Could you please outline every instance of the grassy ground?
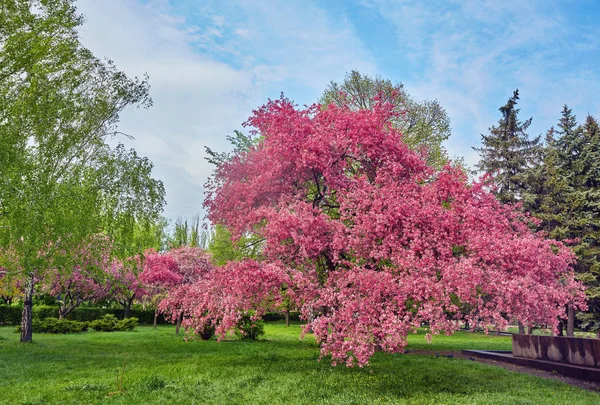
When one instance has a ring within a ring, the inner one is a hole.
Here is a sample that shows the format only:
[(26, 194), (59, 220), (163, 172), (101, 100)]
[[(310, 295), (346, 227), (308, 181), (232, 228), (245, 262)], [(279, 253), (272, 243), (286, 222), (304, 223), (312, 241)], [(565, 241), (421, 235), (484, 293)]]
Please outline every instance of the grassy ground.
[[(557, 382), (511, 372), (504, 369), (466, 360), (418, 354), (394, 355), (377, 353), (367, 369), (332, 368), (326, 359), (318, 363), (318, 349), (311, 337), (299, 342), (299, 326), (286, 327), (281, 324), (266, 324), (264, 340), (257, 342), (186, 342), (174, 334), (174, 326), (164, 326), (154, 330), (150, 327), (140, 327), (132, 332), (104, 333), (95, 332), (63, 336), (36, 334), (32, 345), (20, 345), (13, 328), (0, 327), (0, 403), (14, 404), (83, 403), (110, 403), (123, 404), (154, 403), (177, 404), (250, 404), (254, 403), (283, 404), (361, 404), (368, 403), (423, 404), (465, 403), (474, 404), (600, 404), (600, 395)], [(431, 346), (425, 342), (423, 335), (411, 336), (409, 349), (438, 351), (468, 348), (510, 350), (510, 339), (505, 337), (490, 337), (479, 334), (459, 333), (451, 337), (435, 337)], [(121, 388), (116, 376), (125, 364)]]

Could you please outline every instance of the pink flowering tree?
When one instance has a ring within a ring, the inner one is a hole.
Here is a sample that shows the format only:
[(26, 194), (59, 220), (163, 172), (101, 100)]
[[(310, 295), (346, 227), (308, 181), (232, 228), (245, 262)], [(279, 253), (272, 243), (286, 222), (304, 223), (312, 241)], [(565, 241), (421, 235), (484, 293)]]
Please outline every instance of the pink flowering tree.
[(136, 255), (122, 261), (114, 259), (109, 269), (109, 274), (111, 286), (110, 297), (113, 300), (123, 305), (125, 318), (129, 317), (131, 309), (135, 300), (138, 300), (148, 294), (139, 277), (142, 271), (142, 267), (143, 260), (141, 255)]
[(563, 245), (529, 229), (532, 219), (518, 207), (500, 204), (487, 189), (485, 179), (471, 185), (462, 170), (447, 165), (438, 172), (425, 165), (424, 154), (411, 151), (389, 121), (395, 116), (393, 105), (376, 100), (372, 110), (353, 111), (346, 107), (312, 105), (301, 110), (284, 98), (257, 109), (247, 123), (260, 140), (218, 167), (213, 179), (209, 182), (205, 204), (211, 221), (231, 229), (235, 239), (250, 234), (263, 238), (261, 260), (233, 263), (213, 273), (213, 277), (192, 286), (189, 290), (189, 326), (202, 325), (208, 319), (220, 319), (219, 333), (224, 334), (241, 313), (280, 299), (282, 290), (293, 299), (321, 347), (321, 356), (331, 356), (333, 363), (364, 366), (375, 351), (400, 352), (406, 346), (406, 335), (425, 324), (430, 334), (451, 333), (459, 328), (459, 322), (504, 327), (510, 319), (555, 327), (566, 305), (585, 306), (581, 285), (574, 280), (572, 269), (574, 255)]
[(181, 282), (182, 278), (178, 273), (177, 264), (171, 256), (159, 253), (152, 249), (146, 252), (143, 270), (139, 278), (143, 285), (146, 292), (146, 296), (155, 308), (154, 323), (154, 327), (156, 328), (158, 313), (158, 305), (160, 301), (166, 297), (167, 292), (173, 288)]
[(281, 271), (278, 265), (269, 263), (261, 264), (254, 260), (248, 259), (241, 261), (231, 261), (224, 266), (216, 267), (193, 283), (184, 285), (174, 290), (161, 304), (162, 309), (176, 308), (179, 313), (183, 314), (183, 324), (188, 330), (205, 338), (207, 331), (214, 330), (221, 340), (230, 332), (238, 331), (244, 334), (243, 330), (238, 330), (239, 323), (242, 318), (249, 315), (251, 323), (258, 321), (268, 310), (282, 305), (287, 297), (282, 287), (290, 282), (289, 277)]
[(182, 303), (179, 298), (184, 295), (183, 291), (190, 285), (198, 281), (211, 271), (213, 267), (210, 261), (210, 255), (198, 247), (183, 246), (164, 253), (154, 252), (146, 256), (143, 271), (139, 278), (152, 296), (158, 311), (164, 313), (166, 317), (177, 324), (177, 333), (178, 333), (182, 315)]
[(42, 291), (56, 297), (60, 303), (59, 318), (64, 318), (74, 309), (84, 302), (97, 302), (107, 297), (111, 289), (109, 274), (111, 267), (111, 255), (112, 243), (108, 237), (101, 235), (94, 235), (79, 245), (75, 252), (69, 252), (69, 260), (72, 264), (70, 271), (65, 272), (60, 269), (49, 269), (42, 280)]

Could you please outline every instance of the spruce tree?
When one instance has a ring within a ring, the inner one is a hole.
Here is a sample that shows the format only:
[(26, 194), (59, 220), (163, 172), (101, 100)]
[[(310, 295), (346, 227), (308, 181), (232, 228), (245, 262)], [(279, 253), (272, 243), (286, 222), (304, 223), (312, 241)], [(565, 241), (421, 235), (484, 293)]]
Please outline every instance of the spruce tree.
[[(589, 312), (576, 314), (586, 329), (600, 331), (600, 266), (598, 262), (600, 251), (600, 135), (598, 123), (594, 117), (588, 116), (584, 125), (578, 125), (573, 111), (564, 105), (556, 130), (551, 129), (548, 133), (543, 151), (543, 162), (539, 167), (532, 169), (526, 198), (534, 215), (541, 220), (540, 229), (547, 232), (551, 238), (564, 241), (571, 245), (578, 258), (575, 268), (579, 280), (585, 283), (590, 307)], [(567, 335), (573, 336), (575, 321), (575, 312), (569, 307), (568, 312)]]
[(480, 161), (476, 166), (480, 171), (495, 174), (496, 194), (498, 199), (504, 203), (511, 203), (521, 201), (525, 194), (530, 173), (530, 168), (539, 163), (541, 153), (540, 136), (530, 139), (526, 131), (531, 124), (532, 118), (520, 122), (518, 117), (519, 109), (516, 108), (519, 98), (518, 88), (509, 99), (507, 103), (499, 109), (502, 115), (496, 126), (492, 126), (487, 135), (482, 134), (482, 148), (472, 148), (480, 154)]
[(600, 192), (600, 132), (597, 120), (589, 114), (584, 124), (578, 128), (574, 137), (574, 145), (567, 151), (577, 151), (576, 158), (573, 159), (574, 205), (577, 209), (573, 218), (570, 222), (571, 226), (570, 232), (572, 237), (576, 237), (577, 242), (574, 246), (574, 250), (578, 257), (576, 268), (578, 279), (586, 285), (586, 293), (589, 299), (589, 310), (585, 313), (581, 313), (576, 316), (582, 321), (582, 326), (597, 333), (600, 338)]
[[(517, 88), (505, 105), (499, 108), (502, 115), (497, 125), (490, 128), (488, 135), (482, 134), (482, 148), (472, 148), (480, 154), (480, 160), (476, 167), (480, 171), (493, 174), (497, 198), (504, 203), (523, 202), (527, 211), (531, 210), (526, 200), (528, 183), (530, 183), (531, 169), (539, 164), (542, 151), (540, 143), (540, 137), (529, 139), (527, 131), (532, 122), (532, 118), (522, 121), (518, 119), (519, 110), (516, 106), (519, 99), (519, 92)], [(525, 333), (524, 325), (519, 322), (519, 333)]]
[(569, 218), (571, 206), (566, 201), (571, 192), (569, 179), (561, 168), (561, 156), (557, 146), (556, 131), (553, 126), (546, 134), (545, 143), (541, 149), (541, 163), (529, 169), (528, 186), (523, 197), (524, 204), (534, 216), (542, 221), (537, 229), (547, 232), (552, 239), (564, 239), (564, 230), (563, 226), (565, 218)]

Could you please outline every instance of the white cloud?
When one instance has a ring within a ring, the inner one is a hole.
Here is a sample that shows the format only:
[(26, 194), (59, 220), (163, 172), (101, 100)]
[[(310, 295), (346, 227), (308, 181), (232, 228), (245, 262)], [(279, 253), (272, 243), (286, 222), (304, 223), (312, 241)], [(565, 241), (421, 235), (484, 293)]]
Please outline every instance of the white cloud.
[[(202, 211), (203, 191), (202, 186), (213, 169), (204, 159), (204, 145), (216, 150), (229, 149), (225, 136), (240, 128), (253, 109), (283, 91), (303, 103), (315, 101), (327, 82), (341, 77), (345, 72), (357, 67), (367, 71), (374, 71), (374, 64), (348, 24), (331, 20), (324, 11), (309, 3), (300, 5), (281, 3), (276, 5), (239, 3), (233, 7), (238, 18), (234, 21), (225, 5), (202, 3), (202, 10), (175, 10), (180, 3), (163, 0), (138, 1), (130, 0), (78, 0), (78, 7), (87, 20), (80, 32), (84, 44), (98, 56), (109, 57), (130, 76), (149, 74), (154, 106), (148, 110), (127, 110), (122, 116), (121, 130), (136, 137), (133, 142), (126, 142), (155, 163), (155, 175), (165, 182), (168, 203), (166, 213), (167, 217), (190, 216)], [(209, 16), (196, 22), (194, 18), (203, 15)]]
[[(470, 148), (480, 143), (480, 135), (499, 119), (498, 109), (508, 98), (516, 87), (520, 89), (522, 118), (535, 117), (529, 134), (536, 136), (557, 121), (562, 104), (567, 103), (577, 111), (586, 105), (593, 110), (600, 110), (596, 95), (600, 89), (599, 74), (567, 62), (575, 25), (568, 23), (555, 7), (543, 1), (501, 2), (494, 0), (431, 1), (427, 2), (380, 0), (365, 0), (365, 4), (376, 10), (395, 27), (399, 45), (408, 51), (407, 57), (416, 73), (404, 83), (409, 92), (418, 98), (437, 98), (448, 111), (453, 125), (453, 134), (447, 146), (451, 153), (464, 156), (469, 164), (477, 162), (477, 156)], [(589, 49), (595, 42), (594, 36), (584, 36), (578, 48)]]
[(212, 22), (216, 25), (216, 26), (221, 27), (225, 24), (225, 19), (223, 16), (217, 15), (215, 15), (211, 17)]
[(244, 38), (248, 38), (252, 36), (252, 31), (247, 29), (237, 28), (234, 32), (236, 35)]

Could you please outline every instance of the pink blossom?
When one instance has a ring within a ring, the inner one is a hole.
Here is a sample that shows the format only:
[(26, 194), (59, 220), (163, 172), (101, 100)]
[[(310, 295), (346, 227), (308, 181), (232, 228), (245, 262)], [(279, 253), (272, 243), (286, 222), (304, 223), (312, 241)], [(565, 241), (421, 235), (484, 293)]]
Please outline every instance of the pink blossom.
[(254, 309), (258, 317), (268, 306), (278, 304), (284, 291), (300, 309), (321, 347), (322, 356), (331, 356), (333, 363), (344, 362), (348, 365), (365, 365), (375, 350), (400, 351), (405, 347), (407, 334), (425, 323), (429, 333), (453, 333), (464, 319), (472, 323), (504, 325), (510, 320), (554, 326), (563, 315), (566, 303), (585, 308), (583, 289), (573, 276), (574, 253), (560, 243), (530, 231), (531, 217), (517, 206), (501, 205), (487, 189), (486, 178), (471, 185), (462, 171), (448, 165), (437, 173), (426, 165), (421, 155), (410, 150), (390, 123), (394, 106), (378, 101), (372, 110), (353, 111), (344, 107), (314, 105), (301, 110), (284, 98), (260, 107), (246, 123), (262, 136), (258, 144), (218, 168), (215, 179), (208, 184), (206, 206), (211, 222), (225, 225), (237, 237), (250, 232), (266, 238), (260, 261), (232, 263), (178, 289), (169, 299), (178, 299), (188, 326), (199, 328), (208, 322), (214, 322), (221, 337), (232, 328), (242, 312)]

